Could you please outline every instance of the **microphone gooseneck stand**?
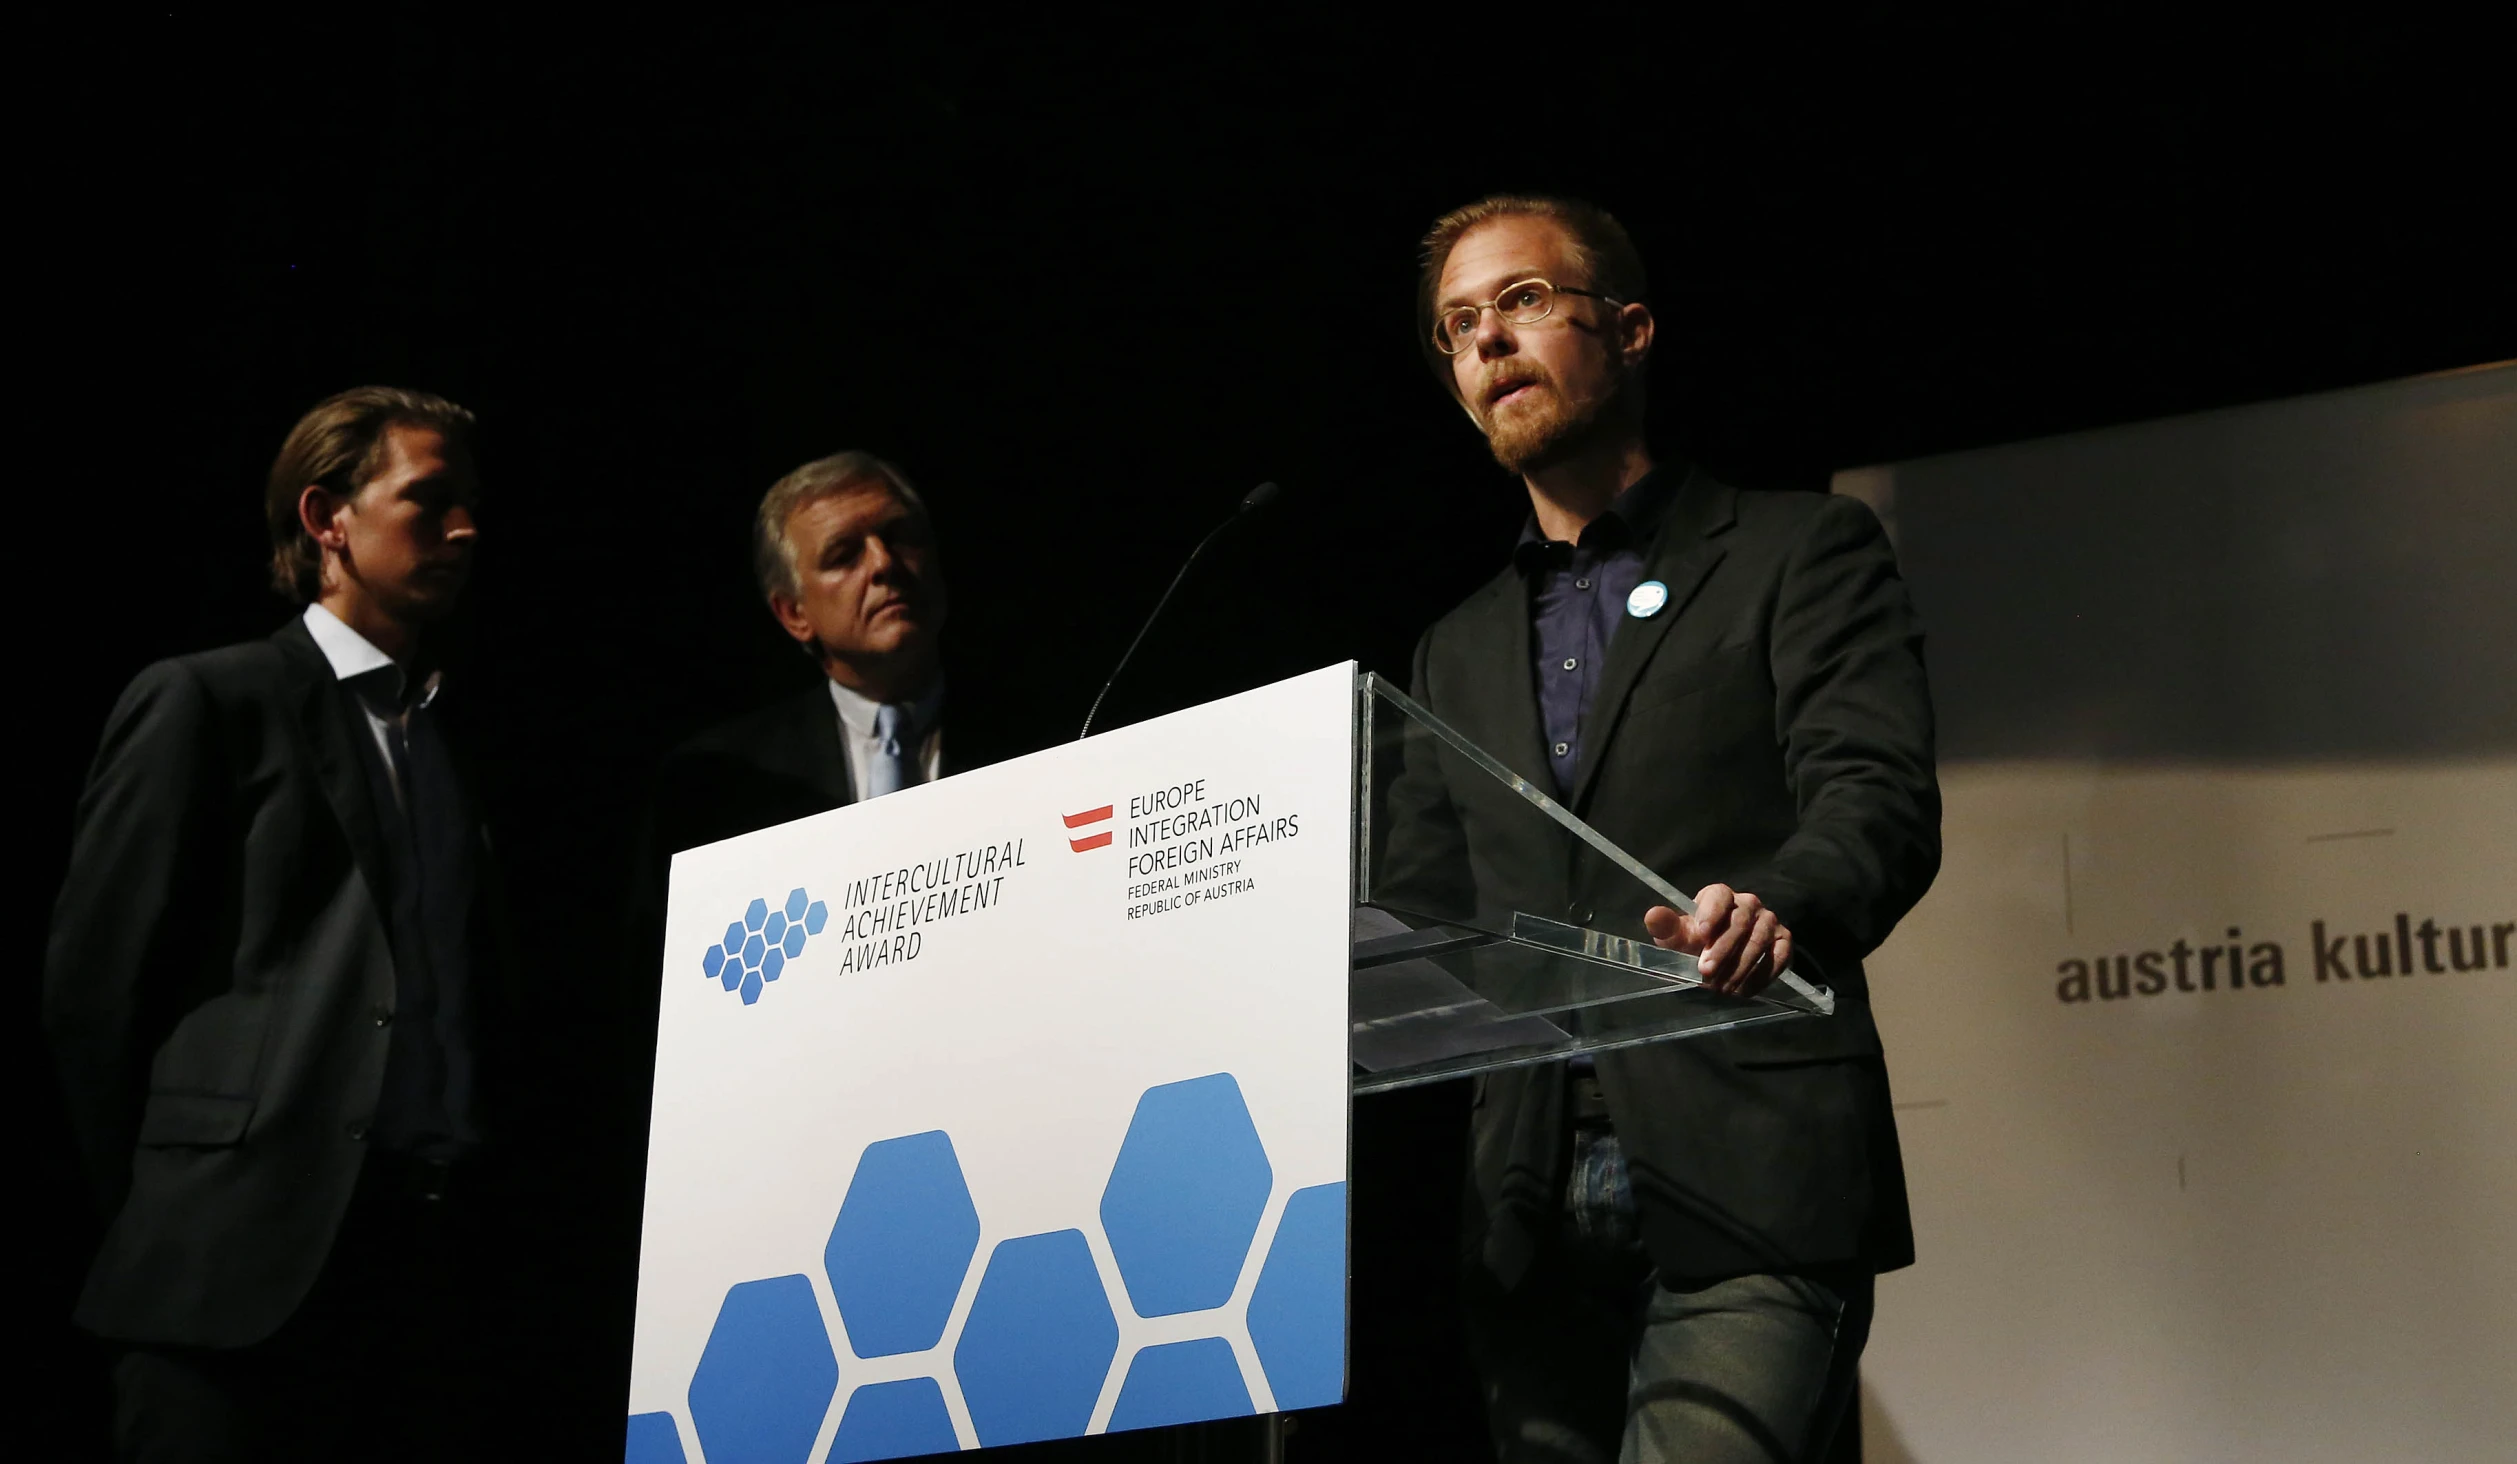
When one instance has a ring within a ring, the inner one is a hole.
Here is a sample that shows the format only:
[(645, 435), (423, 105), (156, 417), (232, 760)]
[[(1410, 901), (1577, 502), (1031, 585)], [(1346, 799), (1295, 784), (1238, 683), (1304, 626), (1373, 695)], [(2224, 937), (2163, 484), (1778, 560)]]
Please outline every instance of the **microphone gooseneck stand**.
[(1261, 482), (1246, 495), (1232, 514), (1219, 523), (1202, 538), (1186, 559), (1126, 649), (1096, 697), (1078, 734), (1078, 741), (1089, 736), (1091, 727), (1111, 690), (1116, 685), (1152, 627), (1156, 624), (1191, 570), (1214, 543), (1232, 527), (1275, 501), (1281, 491), (1275, 481)]

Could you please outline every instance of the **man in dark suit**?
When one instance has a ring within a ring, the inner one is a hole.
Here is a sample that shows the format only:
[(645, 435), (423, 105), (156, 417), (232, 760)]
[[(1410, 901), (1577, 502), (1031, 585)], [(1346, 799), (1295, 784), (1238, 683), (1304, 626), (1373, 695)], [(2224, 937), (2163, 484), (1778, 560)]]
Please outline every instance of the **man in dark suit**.
[(631, 1152), (643, 1155), (654, 1054), (656, 999), (670, 860), (677, 852), (896, 791), (993, 758), (983, 750), (989, 733), (1003, 734), (999, 719), (966, 715), (958, 688), (949, 749), (941, 643), (948, 599), (935, 533), (922, 497), (900, 470), (870, 453), (850, 451), (809, 462), (777, 481), (764, 496), (753, 519), (753, 568), (771, 616), (818, 669), (811, 686), (707, 730), (670, 752), (657, 773), (633, 874), (632, 945), (642, 966), (633, 978), (641, 995), (624, 1048), (631, 1079)]
[(1708, 987), (1753, 995), (1786, 966), (1838, 993), (1838, 1013), (1489, 1075), (1474, 1092), (1469, 1314), (1493, 1435), (1503, 1460), (1774, 1461), (1823, 1458), (1852, 1390), (1878, 1272), (1911, 1263), (1911, 1240), (1888, 1088), (1861, 963), (1926, 889), (1938, 865), (1938, 797), (1919, 631), (1883, 532), (1861, 504), (1824, 495), (1740, 492), (1690, 465), (1655, 462), (1643, 433), (1643, 370), (1655, 332), (1640, 259), (1621, 227), (1600, 210), (1561, 199), (1500, 196), (1448, 214), (1427, 237), (1419, 315), (1436, 372), (1529, 495), (1533, 512), (1509, 568), (1425, 633), (1413, 665), (1416, 698), (1680, 888), (1700, 890), (1696, 912), (1621, 908), (1632, 882), (1584, 846), (1540, 835), (1502, 786), (1414, 764), (1393, 792), (1395, 860), (1454, 860), (1510, 907), (1639, 936), (1697, 955)]
[[(920, 495), (898, 469), (867, 452), (844, 452), (800, 466), (768, 489), (754, 518), (754, 569), (767, 609), (821, 672), (808, 689), (704, 732), (670, 754), (659, 773), (654, 805), (653, 879), (672, 853), (932, 780), (945, 766), (941, 637), (948, 599), (932, 525)], [(650, 904), (661, 900), (659, 882), (649, 892)]]
[(479, 1395), (472, 1259), (499, 1007), (482, 822), (449, 746), (430, 636), (463, 591), (477, 538), (471, 415), (440, 397), (365, 387), (327, 399), (296, 424), (273, 465), (266, 502), (278, 589), (307, 607), (271, 638), (164, 661), (140, 672), (112, 711), (77, 814), (72, 856), (50, 930), (45, 1020), (107, 1229), (77, 1306), (76, 1322), (114, 1347), (116, 1450), (127, 1459), (434, 1457), (462, 1444)]

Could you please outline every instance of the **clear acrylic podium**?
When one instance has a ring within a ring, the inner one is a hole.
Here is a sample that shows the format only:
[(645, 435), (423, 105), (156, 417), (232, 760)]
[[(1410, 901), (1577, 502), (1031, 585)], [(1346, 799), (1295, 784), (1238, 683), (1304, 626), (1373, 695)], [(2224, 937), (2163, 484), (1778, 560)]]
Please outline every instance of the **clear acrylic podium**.
[[(1756, 998), (1729, 998), (1703, 990), (1693, 957), (1654, 946), (1642, 926), (1645, 910), (1659, 904), (1692, 914), (1692, 899), (1375, 673), (1356, 678), (1357, 768), (1351, 1006), (1354, 1093), (1368, 1094), (1482, 1072), (1777, 1021), (1828, 1019), (1836, 1005), (1832, 993), (1787, 971)], [(1568, 859), (1605, 861), (1606, 891), (1576, 924), (1525, 908), (1529, 892), (1506, 889), (1473, 855), (1477, 839), (1561, 845)]]

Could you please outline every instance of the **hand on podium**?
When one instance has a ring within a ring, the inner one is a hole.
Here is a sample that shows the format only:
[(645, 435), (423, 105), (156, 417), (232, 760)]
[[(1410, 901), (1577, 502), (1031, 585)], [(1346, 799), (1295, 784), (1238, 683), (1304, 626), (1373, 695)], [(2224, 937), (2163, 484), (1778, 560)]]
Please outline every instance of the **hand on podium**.
[(1716, 882), (1697, 893), (1695, 914), (1685, 915), (1668, 906), (1654, 906), (1644, 915), (1645, 928), (1659, 947), (1696, 956), (1705, 989), (1723, 995), (1744, 997), (1758, 995), (1790, 962), (1792, 937), (1787, 926), (1752, 893), (1738, 891)]

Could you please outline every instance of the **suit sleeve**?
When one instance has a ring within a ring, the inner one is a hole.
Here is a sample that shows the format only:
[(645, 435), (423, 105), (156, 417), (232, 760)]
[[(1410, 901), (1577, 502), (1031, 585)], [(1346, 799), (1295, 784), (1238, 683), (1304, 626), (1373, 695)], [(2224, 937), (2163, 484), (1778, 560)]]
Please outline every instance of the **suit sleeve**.
[(214, 929), (205, 893), (221, 884), (213, 836), (224, 807), (214, 710), (196, 674), (177, 661), (149, 667), (129, 686), (111, 714), (76, 812), (70, 861), (49, 931), (43, 995), (44, 1018), (82, 1160), (105, 1215), (120, 1207), (147, 1088), (149, 1058), (180, 994), (203, 971)]
[(1761, 871), (1740, 882), (1774, 907), (1821, 968), (1834, 961), (1858, 961), (1876, 948), (1929, 887), (1940, 861), (1940, 800), (1934, 766), (1934, 726), (1918, 621), (1886, 535), (1868, 508), (1854, 500), (1830, 497), (1785, 563), (1773, 612), (1770, 646), (1778, 734), (1799, 817), (1798, 828)]

